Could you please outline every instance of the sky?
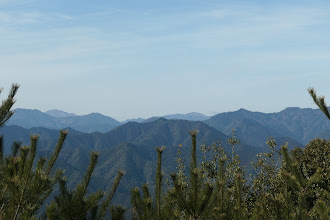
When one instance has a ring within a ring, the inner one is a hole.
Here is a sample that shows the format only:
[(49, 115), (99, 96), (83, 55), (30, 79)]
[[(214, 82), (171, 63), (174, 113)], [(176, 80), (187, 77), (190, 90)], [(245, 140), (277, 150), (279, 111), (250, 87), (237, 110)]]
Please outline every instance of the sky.
[(108, 1), (62, 0), (0, 0), (0, 87), (4, 88), (0, 99), (6, 98), (12, 83), (20, 84), (15, 108), (37, 109), (43, 111), (57, 109), (82, 115), (97, 112), (121, 120), (140, 117), (144, 118), (169, 114), (197, 112), (207, 115), (236, 110), (243, 108), (253, 111), (266, 112), (278, 112), (287, 107), (316, 108), (306, 89), (313, 86), (319, 95), (324, 95), (330, 104), (330, 1), (300, 1), (286, 0), (281, 1), (189, 0), (154, 0)]

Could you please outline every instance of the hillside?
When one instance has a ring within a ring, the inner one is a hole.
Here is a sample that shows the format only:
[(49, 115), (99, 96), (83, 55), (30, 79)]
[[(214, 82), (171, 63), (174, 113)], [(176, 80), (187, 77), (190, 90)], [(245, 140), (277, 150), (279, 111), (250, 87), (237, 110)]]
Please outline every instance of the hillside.
[(237, 111), (217, 114), (204, 122), (213, 127), (226, 134), (230, 134), (232, 128), (236, 128), (239, 137), (243, 141), (249, 144), (255, 143), (259, 145), (262, 144), (263, 140), (269, 136), (289, 137), (296, 140), (301, 143), (305, 144), (325, 131), (330, 129), (330, 122), (324, 118), (323, 113), (318, 109), (302, 108), (288, 108), (276, 113), (269, 113), (253, 112), (243, 109)]
[(106, 132), (120, 125), (121, 123), (110, 117), (97, 113), (92, 113), (87, 115), (77, 116), (70, 116), (64, 113), (65, 117), (55, 117), (48, 114), (50, 113), (44, 113), (38, 110), (24, 109), (16, 109), (14, 115), (8, 120), (7, 125), (17, 125), (27, 129), (35, 127), (42, 127), (50, 129), (61, 129), (69, 127), (78, 131), (87, 133), (98, 132)]
[[(106, 133), (97, 133), (87, 134), (71, 130), (65, 142), (63, 149), (57, 162), (56, 166), (65, 169), (68, 177), (69, 186), (78, 182), (83, 174), (89, 162), (89, 154), (92, 150), (96, 150), (100, 152), (99, 162), (94, 174), (91, 184), (91, 190), (100, 189), (105, 189), (110, 186), (114, 176), (116, 175), (118, 169), (126, 170), (126, 174), (123, 179), (119, 189), (116, 201), (129, 206), (129, 189), (135, 186), (140, 185), (144, 182), (152, 183), (154, 178), (154, 172), (156, 160), (156, 155), (155, 146), (166, 145), (166, 149), (164, 153), (164, 172), (167, 174), (175, 170), (176, 164), (175, 158), (178, 144), (183, 144), (183, 157), (189, 162), (191, 141), (188, 131), (195, 129), (199, 130), (198, 141), (198, 145), (205, 144), (211, 144), (219, 138), (226, 143), (228, 136), (209, 126), (202, 122), (194, 122), (182, 120), (167, 120), (162, 118), (158, 120), (150, 123), (141, 123), (131, 122), (116, 128)], [(5, 138), (5, 152), (8, 152), (13, 141), (20, 141), (24, 144), (29, 144), (29, 136), (32, 134), (40, 134), (40, 138), (38, 146), (38, 153), (43, 156), (47, 155), (54, 149), (59, 131), (43, 128), (39, 128), (25, 129), (18, 126), (6, 126), (0, 129), (0, 134), (3, 134)], [(242, 163), (247, 165), (261, 149), (240, 143), (237, 147), (237, 152), (241, 155)], [(201, 159), (200, 153), (198, 158)], [(228, 145), (225, 145), (228, 150)]]
[[(165, 115), (163, 118), (167, 119), (197, 121), (203, 121), (208, 125), (227, 135), (231, 135), (232, 129), (235, 128), (240, 139), (246, 144), (258, 147), (264, 146), (265, 141), (269, 136), (278, 137), (288, 137), (303, 145), (312, 139), (321, 135), (325, 136), (330, 127), (330, 122), (326, 121), (321, 111), (317, 109), (303, 108), (288, 108), (276, 113), (268, 113), (254, 112), (243, 109), (232, 112), (221, 113), (209, 118), (209, 117), (199, 113)], [(162, 117), (153, 117), (146, 119), (139, 118), (125, 121), (121, 123), (110, 117), (97, 113), (93, 113), (81, 116), (71, 116), (73, 113), (68, 113), (58, 110), (53, 110), (47, 113), (36, 110), (24, 109), (16, 109), (16, 112), (8, 122), (7, 125), (17, 125), (25, 128), (42, 127), (50, 129), (61, 129), (70, 127), (75, 130), (86, 133), (101, 132), (108, 132), (117, 127), (124, 124), (135, 122), (147, 124), (158, 120)]]

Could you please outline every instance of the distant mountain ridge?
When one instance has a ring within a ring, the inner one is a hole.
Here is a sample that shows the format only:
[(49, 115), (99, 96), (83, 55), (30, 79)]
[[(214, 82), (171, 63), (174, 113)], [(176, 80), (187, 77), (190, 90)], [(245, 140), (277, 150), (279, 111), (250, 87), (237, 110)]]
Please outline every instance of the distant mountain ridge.
[[(236, 111), (217, 114), (211, 117), (198, 113), (194, 112), (186, 114), (178, 114), (166, 115), (161, 118), (177, 120), (202, 121), (227, 135), (231, 134), (233, 128), (236, 129), (239, 138), (246, 143), (253, 146), (263, 146), (268, 136), (284, 137), (288, 137), (295, 140), (300, 143), (305, 144), (310, 140), (321, 135), (326, 138), (327, 134), (326, 131), (330, 129), (330, 124), (319, 109), (289, 107), (279, 112), (271, 113), (254, 112), (244, 109), (240, 109)], [(17, 125), (25, 128), (42, 127), (53, 129), (60, 129), (69, 127), (75, 130), (86, 133), (101, 132), (107, 132), (123, 124), (132, 122), (147, 123), (154, 122), (162, 117), (152, 117), (148, 119), (139, 118), (120, 122), (110, 117), (97, 113), (92, 113), (88, 115), (76, 116), (69, 116), (73, 113), (67, 113), (60, 110), (52, 110), (45, 113), (38, 110), (22, 109), (16, 109), (16, 112), (8, 122), (7, 125)]]
[[(71, 116), (57, 118), (37, 110), (18, 109), (5, 127), (0, 128), (0, 135), (4, 135), (5, 154), (10, 151), (10, 146), (13, 141), (21, 141), (23, 145), (29, 145), (30, 134), (40, 134), (38, 145), (38, 156), (48, 156), (55, 147), (59, 133), (58, 129), (64, 128), (70, 131), (56, 165), (56, 166), (64, 169), (68, 178), (69, 186), (77, 184), (81, 179), (89, 162), (89, 155), (92, 150), (100, 152), (99, 161), (91, 182), (91, 190), (108, 189), (118, 170), (125, 170), (126, 174), (123, 178), (116, 195), (115, 201), (130, 207), (129, 192), (132, 187), (139, 186), (143, 183), (148, 182), (153, 186), (157, 156), (155, 146), (167, 145), (163, 155), (163, 170), (166, 175), (176, 169), (177, 145), (182, 144), (182, 155), (186, 161), (187, 166), (189, 162), (191, 140), (188, 132), (195, 129), (200, 131), (197, 137), (198, 146), (205, 144), (209, 145), (220, 139), (229, 153), (231, 148), (226, 143), (234, 127), (241, 142), (234, 150), (239, 154), (243, 165), (249, 166), (250, 162), (256, 158), (256, 154), (268, 150), (265, 142), (269, 136), (273, 136), (278, 146), (288, 143), (290, 150), (295, 146), (302, 147), (309, 139), (319, 136), (329, 138), (330, 124), (320, 110), (310, 109), (288, 108), (278, 113), (269, 113), (253, 112), (243, 109), (237, 111), (218, 114), (204, 121), (193, 121), (173, 119), (155, 118), (149, 122), (145, 120), (143, 123), (133, 122), (121, 123), (110, 117), (97, 113), (81, 116)], [(22, 128), (20, 123), (31, 128)], [(199, 161), (203, 157), (199, 151)], [(95, 132), (97, 128), (99, 132)]]
[(171, 119), (187, 120), (192, 121), (204, 121), (210, 118), (212, 116), (207, 116), (203, 114), (195, 112), (190, 112), (192, 113), (182, 114), (171, 114), (163, 116), (157, 116), (151, 117), (140, 122), (144, 122), (145, 123), (154, 121), (160, 118)]
[[(91, 190), (100, 189), (104, 189), (108, 187), (119, 169), (127, 171), (121, 183), (117, 197), (121, 204), (129, 206), (129, 193), (131, 188), (140, 185), (145, 182), (153, 183), (157, 157), (155, 147), (165, 145), (166, 147), (163, 156), (164, 173), (168, 174), (176, 169), (177, 145), (182, 144), (183, 157), (189, 162), (191, 143), (189, 130), (199, 130), (197, 146), (204, 144), (211, 144), (219, 138), (226, 143), (228, 136), (202, 122), (196, 122), (184, 120), (169, 120), (162, 118), (153, 122), (147, 123), (142, 123), (130, 122), (120, 126), (105, 133), (96, 132), (91, 134), (82, 133), (71, 129), (55, 166), (65, 169), (66, 174), (71, 178), (68, 179), (69, 185), (77, 184), (81, 179), (86, 168), (89, 162), (89, 155), (92, 150), (100, 151), (100, 158), (91, 183)], [(29, 145), (30, 134), (39, 134), (40, 138), (38, 144), (38, 152), (40, 156), (47, 156), (55, 147), (59, 131), (43, 128), (36, 128), (26, 129), (15, 125), (0, 128), (0, 135), (4, 135), (5, 152), (9, 152), (12, 141), (21, 141), (23, 145)], [(241, 143), (236, 148), (237, 153), (239, 153), (244, 164), (248, 164), (261, 149)], [(228, 144), (223, 143), (227, 150), (230, 149)], [(199, 160), (202, 156), (199, 152)]]
[[(200, 121), (176, 120), (168, 120), (163, 117), (155, 121), (145, 123), (129, 122), (104, 133), (96, 132), (90, 134), (84, 133), (68, 128), (69, 132), (62, 151), (56, 164), (57, 167), (65, 169), (66, 174), (69, 178), (69, 186), (76, 184), (80, 181), (89, 162), (89, 155), (92, 150), (100, 152), (100, 158), (91, 183), (91, 190), (102, 189), (109, 187), (116, 174), (119, 169), (127, 171), (120, 185), (117, 198), (118, 203), (129, 206), (129, 192), (132, 187), (139, 186), (145, 182), (152, 183), (154, 179), (157, 156), (155, 149), (156, 146), (166, 146), (163, 156), (163, 170), (165, 174), (168, 174), (176, 169), (177, 145), (182, 144), (182, 155), (188, 165), (190, 156), (191, 142), (189, 131), (194, 130), (199, 130), (197, 141), (198, 148), (204, 144), (209, 145), (219, 140), (221, 140), (226, 150), (230, 153), (231, 149), (227, 142), (228, 136), (214, 128)], [(34, 134), (38, 134), (40, 138), (38, 142), (38, 154), (41, 156), (47, 156), (54, 148), (60, 131), (39, 127), (27, 129), (14, 125), (0, 128), (0, 135), (4, 135), (5, 154), (10, 151), (10, 146), (13, 141), (20, 141), (24, 145), (29, 145), (30, 135)], [(235, 147), (235, 151), (239, 154), (243, 165), (249, 166), (250, 162), (255, 159), (257, 153), (268, 151), (265, 145), (257, 147), (249, 145), (242, 141)], [(275, 139), (279, 146), (287, 142), (290, 148), (303, 145), (288, 137), (276, 137)], [(202, 153), (199, 149), (198, 154), (199, 162), (202, 158)], [(100, 116), (96, 113), (96, 117)]]
[(66, 117), (77, 116), (76, 114), (72, 113), (68, 113), (61, 110), (53, 109), (51, 110), (49, 110), (45, 112), (47, 114), (56, 118), (62, 118)]
[(306, 144), (312, 139), (319, 136), (321, 134), (330, 129), (330, 123), (319, 109), (290, 107), (276, 113), (269, 113), (253, 112), (243, 109), (237, 111), (218, 114), (203, 122), (209, 125), (228, 135), (234, 127), (237, 131), (239, 137), (249, 145), (253, 141), (258, 144), (268, 136), (280, 136), (293, 138), (301, 143)]
[[(61, 110), (54, 109), (44, 112), (34, 109), (28, 109), (16, 108), (15, 113), (12, 117), (7, 123), (7, 125), (16, 125), (20, 126), (24, 128), (43, 127), (51, 129), (60, 129), (70, 127), (78, 131), (90, 133), (95, 132), (107, 132), (114, 128), (126, 123), (131, 122), (148, 122), (155, 121), (161, 117), (154, 117), (151, 119), (142, 119), (144, 118), (131, 119), (120, 122), (108, 116), (103, 115), (99, 113), (93, 113), (86, 115), (77, 115), (73, 113), (68, 113)], [(210, 117), (202, 114), (193, 112), (194, 113), (180, 114), (165, 115), (164, 118), (171, 119), (179, 119), (195, 121), (202, 121)]]
[[(60, 129), (69, 127), (76, 130), (87, 133), (97, 132), (106, 132), (120, 125), (121, 123), (114, 119), (110, 117), (97, 113), (92, 113), (87, 115), (79, 116), (69, 116), (70, 113), (61, 112), (66, 116), (64, 117), (55, 117), (43, 112), (38, 110), (24, 109), (19, 109), (19, 108), (15, 110), (14, 115), (8, 120), (7, 125), (17, 125), (27, 129), (35, 127), (42, 127), (50, 129)], [(56, 111), (55, 115), (58, 115), (59, 111)]]

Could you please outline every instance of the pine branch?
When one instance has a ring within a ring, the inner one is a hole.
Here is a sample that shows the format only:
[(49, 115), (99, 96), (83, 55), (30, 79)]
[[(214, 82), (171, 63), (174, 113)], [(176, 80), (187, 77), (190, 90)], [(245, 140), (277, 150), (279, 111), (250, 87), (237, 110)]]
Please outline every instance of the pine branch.
[(219, 203), (220, 203), (218, 207), (221, 215), (224, 213), (224, 203), (225, 185), (226, 184), (225, 177), (225, 162), (227, 159), (227, 157), (221, 157), (219, 163), (220, 161), (220, 166), (218, 172), (217, 179), (218, 191), (220, 195), (220, 199)]
[(28, 146), (24, 146), (20, 148), (20, 154), (19, 156), (20, 160), (18, 164), (19, 164), (18, 175), (18, 176), (20, 180), (24, 172), (24, 169), (26, 165), (26, 161), (30, 148)]
[(18, 153), (21, 146), (21, 142), (17, 142), (15, 141), (11, 147), (12, 151), (12, 156), (15, 157), (16, 157)]
[[(2, 127), (6, 122), (14, 113), (14, 111), (11, 111), (12, 106), (13, 106), (16, 101), (14, 98), (18, 90), (19, 86), (18, 84), (12, 84), (12, 86), (7, 98), (3, 101), (0, 107), (0, 127)], [(1, 88), (0, 92), (0, 94), (2, 90)]]
[(3, 165), (4, 157), (4, 150), (3, 139), (3, 135), (1, 135), (0, 138), (0, 171), (2, 172), (4, 164)]
[(190, 209), (190, 205), (188, 204), (186, 196), (183, 188), (181, 184), (180, 183), (178, 176), (174, 173), (172, 173), (171, 176), (174, 186), (174, 191), (172, 195), (174, 196), (178, 205), (181, 210), (188, 210)]
[(98, 152), (91, 152), (90, 157), (90, 162), (86, 172), (83, 178), (83, 180), (77, 187), (77, 194), (82, 198), (85, 196), (86, 192), (88, 186), (93, 172), (96, 166), (97, 162), (97, 161), (99, 154)]
[(28, 182), (30, 178), (30, 175), (32, 171), (32, 168), (35, 157), (36, 156), (37, 142), (39, 138), (38, 136), (32, 135), (30, 138), (30, 139), (29, 157), (27, 163), (24, 167), (24, 171), (26, 182)]
[(142, 189), (143, 201), (143, 215), (145, 219), (151, 219), (153, 215), (153, 210), (154, 212), (152, 205), (152, 199), (150, 193), (149, 187), (147, 183), (146, 183), (142, 185)]
[(196, 151), (196, 137), (199, 132), (198, 130), (192, 130), (194, 131), (190, 131), (191, 138), (192, 142), (192, 150), (191, 154), (190, 169), (193, 170), (197, 168), (197, 164)]
[(141, 217), (142, 207), (142, 203), (143, 203), (142, 199), (140, 195), (139, 189), (140, 188), (136, 187), (132, 189), (131, 190), (131, 202), (133, 209), (133, 214), (132, 219), (137, 219), (137, 217), (138, 215), (140, 219)]
[(236, 176), (236, 206), (234, 207), (236, 214), (236, 219), (241, 220), (239, 219), (243, 219), (243, 210), (242, 191), (242, 183), (241, 176), (242, 175), (238, 174)]
[(161, 195), (162, 177), (161, 169), (162, 159), (162, 153), (165, 147), (163, 146), (161, 147), (156, 147), (157, 153), (157, 162), (156, 179), (155, 195), (157, 214), (156, 218), (159, 220), (160, 220), (161, 216)]
[(190, 207), (194, 210), (193, 213), (197, 210), (198, 206), (198, 199), (199, 183), (198, 179), (199, 175), (197, 167), (196, 147), (196, 137), (199, 132), (199, 131), (194, 130), (190, 132), (192, 143), (192, 148), (190, 166), (189, 170), (190, 176), (190, 182), (192, 191), (191, 206), (193, 207)]
[(109, 192), (108, 193), (106, 200), (103, 203), (101, 207), (101, 210), (98, 219), (103, 219), (110, 204), (113, 198), (119, 184), (122, 177), (125, 173), (124, 171), (118, 171), (117, 176), (115, 179), (113, 184)]
[(49, 175), (51, 171), (51, 170), (55, 163), (62, 148), (64, 143), (64, 141), (68, 133), (68, 131), (61, 130), (60, 133), (60, 135), (54, 151), (52, 155), (50, 157), (48, 161), (48, 164), (46, 170), (46, 175)]
[(124, 218), (124, 214), (127, 209), (123, 208), (121, 205), (117, 206), (113, 206), (113, 204), (110, 208), (111, 215), (111, 219), (116, 220), (122, 220), (126, 219)]
[(314, 102), (326, 116), (330, 121), (330, 115), (329, 110), (325, 102), (325, 97), (323, 96), (317, 96), (316, 93), (315, 89), (311, 87), (308, 90), (309, 93), (313, 99)]

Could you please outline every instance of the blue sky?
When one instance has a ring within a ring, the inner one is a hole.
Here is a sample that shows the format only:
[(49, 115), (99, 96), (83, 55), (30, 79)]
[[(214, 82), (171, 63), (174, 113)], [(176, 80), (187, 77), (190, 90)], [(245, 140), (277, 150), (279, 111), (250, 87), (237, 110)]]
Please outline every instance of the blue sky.
[(180, 113), (199, 112), (208, 115), (245, 108), (252, 111), (275, 112), (291, 106), (316, 108), (307, 92), (307, 87), (314, 86), (318, 94), (327, 96), (330, 104), (330, 1), (222, 1), (208, 0), (98, 1), (0, 0), (0, 86), (4, 88), (3, 98), (13, 82), (21, 84), (15, 107), (43, 110), (58, 109), (79, 114), (98, 112), (122, 120), (130, 118)]

